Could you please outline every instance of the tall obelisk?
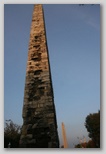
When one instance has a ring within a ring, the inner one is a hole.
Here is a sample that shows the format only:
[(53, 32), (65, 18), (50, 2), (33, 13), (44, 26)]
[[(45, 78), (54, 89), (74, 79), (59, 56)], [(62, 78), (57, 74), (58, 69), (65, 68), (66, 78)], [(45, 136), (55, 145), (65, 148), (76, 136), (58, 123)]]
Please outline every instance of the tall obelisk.
[(54, 100), (52, 85), (51, 75), (50, 68), (48, 50), (46, 36), (45, 28), (44, 17), (42, 6), (43, 5), (37, 4), (34, 7), (33, 13), (32, 20), (30, 35), (28, 57), (26, 75), (25, 90), (24, 94), (23, 115), (23, 123), (20, 141), (20, 147), (25, 148), (58, 148), (59, 146), (59, 142), (57, 128), (57, 124), (55, 111)]

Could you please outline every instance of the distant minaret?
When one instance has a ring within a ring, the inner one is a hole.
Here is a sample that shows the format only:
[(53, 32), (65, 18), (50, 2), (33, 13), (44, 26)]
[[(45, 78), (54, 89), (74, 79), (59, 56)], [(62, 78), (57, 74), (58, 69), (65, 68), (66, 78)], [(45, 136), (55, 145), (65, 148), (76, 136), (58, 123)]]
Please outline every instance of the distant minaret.
[(24, 94), (23, 115), (23, 123), (21, 136), (20, 141), (20, 147), (25, 148), (57, 148), (59, 147), (59, 143), (57, 129), (57, 124), (55, 111), (54, 100), (52, 85), (51, 75), (50, 68), (48, 51), (47, 44), (45, 28), (43, 11), (42, 6), (37, 4), (38, 5), (34, 5), (30, 35), (29, 46), (28, 58), (27, 65), (26, 75), (25, 90)]
[(67, 140), (66, 135), (65, 127), (63, 121), (62, 124), (62, 132), (63, 140), (64, 148), (68, 148)]

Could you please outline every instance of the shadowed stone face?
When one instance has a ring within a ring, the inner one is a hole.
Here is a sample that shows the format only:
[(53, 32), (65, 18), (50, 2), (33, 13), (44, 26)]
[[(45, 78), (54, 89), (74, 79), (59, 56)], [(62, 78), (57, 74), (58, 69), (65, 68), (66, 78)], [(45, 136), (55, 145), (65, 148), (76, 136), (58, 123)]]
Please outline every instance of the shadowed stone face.
[(34, 6), (31, 29), (30, 34), (29, 48), (27, 66), (26, 74), (25, 91), (24, 95), (23, 116), (23, 124), (21, 136), (20, 141), (20, 147), (27, 148), (58, 148), (59, 146), (56, 117), (55, 112), (54, 101), (52, 85), (51, 76), (50, 70), (48, 53), (47, 46), (45, 30), (43, 13), (42, 6), (43, 5), (34, 5)]

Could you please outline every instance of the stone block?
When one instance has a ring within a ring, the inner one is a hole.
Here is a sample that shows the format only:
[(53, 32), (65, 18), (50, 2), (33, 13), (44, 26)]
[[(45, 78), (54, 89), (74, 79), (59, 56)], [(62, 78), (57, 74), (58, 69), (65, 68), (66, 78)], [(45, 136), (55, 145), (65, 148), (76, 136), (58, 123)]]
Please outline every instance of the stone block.
[(32, 127), (32, 129), (35, 129), (36, 128), (38, 124), (36, 122)]
[(34, 139), (30, 139), (32, 140), (27, 140), (27, 144), (35, 144), (36, 142), (36, 140)]
[(28, 139), (32, 139), (33, 137), (33, 135), (31, 134), (27, 134), (26, 137)]

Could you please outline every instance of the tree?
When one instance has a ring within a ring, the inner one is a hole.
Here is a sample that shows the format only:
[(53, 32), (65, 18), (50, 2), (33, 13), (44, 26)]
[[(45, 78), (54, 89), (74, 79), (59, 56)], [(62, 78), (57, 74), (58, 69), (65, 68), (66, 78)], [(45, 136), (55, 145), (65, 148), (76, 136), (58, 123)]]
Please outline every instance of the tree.
[(75, 144), (75, 148), (95, 148), (95, 146), (92, 140), (87, 141), (89, 142), (83, 142), (76, 145)]
[(82, 148), (81, 144), (77, 144), (76, 146), (75, 144), (75, 148)]
[(86, 117), (85, 124), (85, 128), (86, 126), (88, 133), (89, 131), (89, 136), (92, 140), (95, 146), (95, 148), (100, 148), (100, 111), (97, 113), (90, 114)]
[(4, 148), (9, 148), (7, 147), (14, 148), (19, 148), (19, 142), (21, 130), (21, 126), (18, 125), (12, 122), (14, 121), (11, 120), (6, 120), (5, 124), (4, 133)]
[(89, 140), (86, 145), (86, 148), (95, 148), (94, 142), (91, 140)]

